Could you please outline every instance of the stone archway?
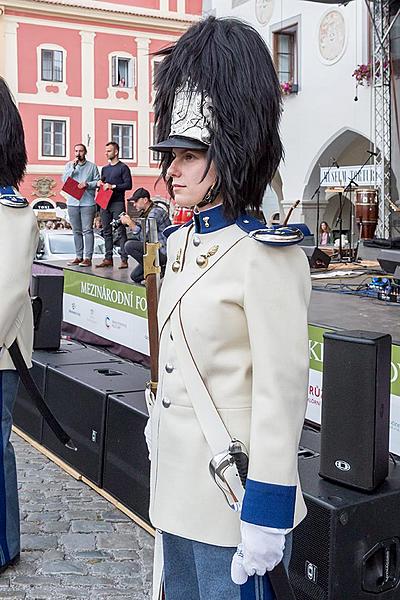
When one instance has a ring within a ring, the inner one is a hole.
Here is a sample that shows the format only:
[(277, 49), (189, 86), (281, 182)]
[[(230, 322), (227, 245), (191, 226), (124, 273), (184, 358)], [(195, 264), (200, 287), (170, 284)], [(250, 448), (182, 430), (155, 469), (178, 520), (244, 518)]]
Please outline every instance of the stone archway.
[[(320, 182), (320, 167), (330, 166), (334, 158), (340, 166), (361, 165), (367, 156), (367, 152), (371, 147), (371, 141), (361, 133), (348, 128), (343, 128), (328, 140), (316, 155), (310, 166), (305, 178), (306, 184), (303, 191), (302, 210), (305, 222), (312, 232), (316, 232), (317, 212), (317, 198), (311, 199)], [(319, 222), (324, 221), (337, 233), (338, 229), (337, 221), (339, 213), (339, 196), (337, 192), (329, 192), (323, 186), (320, 191), (319, 214)], [(350, 231), (350, 197), (343, 195), (343, 231)], [(353, 220), (353, 230), (355, 229)]]

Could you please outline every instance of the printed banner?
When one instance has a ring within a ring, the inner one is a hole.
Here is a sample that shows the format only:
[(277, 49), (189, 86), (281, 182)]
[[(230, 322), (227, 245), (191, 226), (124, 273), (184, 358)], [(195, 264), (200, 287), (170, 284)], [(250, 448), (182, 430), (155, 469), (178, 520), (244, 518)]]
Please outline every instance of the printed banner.
[(346, 187), (354, 177), (357, 185), (364, 186), (376, 186), (376, 169), (374, 165), (366, 165), (360, 171), (360, 166), (348, 166), (336, 168), (336, 167), (331, 168), (325, 167), (320, 168), (320, 178), (322, 187)]
[(147, 304), (145, 287), (123, 283), (96, 276), (69, 270), (64, 271), (63, 320), (73, 325), (78, 326), (100, 336), (147, 355), (149, 351), (147, 321)]
[[(318, 424), (321, 424), (322, 386), (323, 356), (323, 335), (325, 331), (329, 331), (329, 329), (309, 325), (309, 350), (310, 366), (308, 396), (308, 405), (306, 418)], [(400, 347), (392, 344), (391, 371), (391, 398), (390, 421), (390, 451), (400, 455)], [(355, 377), (360, 375), (355, 372)]]

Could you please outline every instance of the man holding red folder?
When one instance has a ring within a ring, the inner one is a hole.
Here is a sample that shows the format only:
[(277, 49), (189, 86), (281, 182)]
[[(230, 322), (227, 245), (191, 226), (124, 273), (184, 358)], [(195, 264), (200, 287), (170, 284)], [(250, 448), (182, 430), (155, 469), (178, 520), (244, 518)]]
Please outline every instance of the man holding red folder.
[[(97, 200), (97, 202), (101, 207), (100, 213), (103, 227), (103, 233), (105, 241), (105, 256), (102, 262), (96, 265), (96, 268), (113, 267), (113, 240), (112, 221), (118, 219), (119, 215), (126, 210), (125, 203), (125, 192), (132, 189), (132, 176), (129, 168), (126, 164), (119, 160), (119, 145), (116, 141), (111, 141), (106, 144), (106, 156), (108, 160), (108, 164), (101, 169), (101, 184), (99, 181), (98, 186), (101, 190), (106, 192), (113, 191), (105, 207)], [(126, 228), (123, 224), (118, 227), (118, 234), (121, 253), (121, 261), (118, 269), (124, 269), (128, 268), (128, 256), (125, 250), (125, 244), (127, 240)]]
[(96, 185), (100, 177), (98, 169), (96, 165), (86, 159), (87, 150), (84, 144), (79, 143), (74, 146), (75, 160), (66, 164), (62, 179), (64, 183), (63, 189), (66, 193), (69, 218), (74, 234), (75, 250), (76, 258), (69, 264), (84, 267), (91, 267), (94, 243), (93, 222), (96, 210), (95, 197)]

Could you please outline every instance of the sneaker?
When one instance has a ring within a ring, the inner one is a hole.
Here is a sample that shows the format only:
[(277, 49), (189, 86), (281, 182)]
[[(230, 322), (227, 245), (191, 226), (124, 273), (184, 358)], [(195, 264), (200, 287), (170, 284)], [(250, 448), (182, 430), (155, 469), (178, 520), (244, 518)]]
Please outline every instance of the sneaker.
[(79, 265), (81, 267), (88, 267), (92, 266), (92, 260), (87, 258), (86, 258), (80, 262)]
[(75, 258), (74, 260), (67, 263), (68, 266), (78, 265), (84, 260), (81, 258)]

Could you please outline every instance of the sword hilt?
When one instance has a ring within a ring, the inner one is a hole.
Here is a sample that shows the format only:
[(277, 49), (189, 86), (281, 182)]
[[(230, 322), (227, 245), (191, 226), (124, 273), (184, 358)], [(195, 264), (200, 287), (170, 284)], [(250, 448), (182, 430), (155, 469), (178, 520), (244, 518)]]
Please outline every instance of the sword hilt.
[(229, 447), (229, 452), (233, 458), (235, 462), (239, 475), (243, 488), (245, 488), (248, 470), (248, 458), (247, 451), (244, 445), (238, 440), (233, 440)]

